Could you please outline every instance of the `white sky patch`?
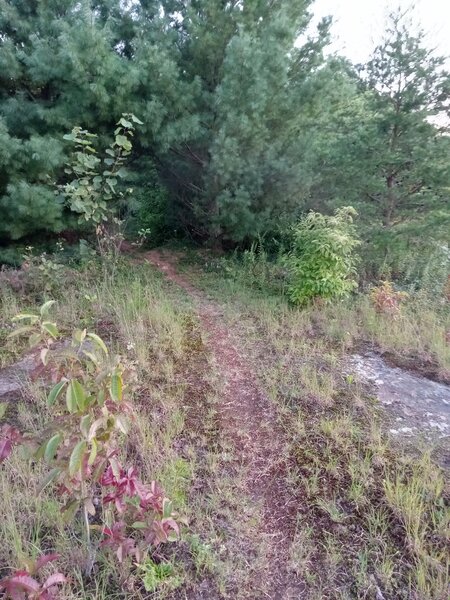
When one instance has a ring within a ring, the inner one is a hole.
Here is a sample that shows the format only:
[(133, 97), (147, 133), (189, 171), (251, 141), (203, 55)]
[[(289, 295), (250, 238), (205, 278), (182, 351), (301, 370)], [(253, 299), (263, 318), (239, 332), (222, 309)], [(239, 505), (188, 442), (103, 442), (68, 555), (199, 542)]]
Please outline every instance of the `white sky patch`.
[[(367, 61), (373, 50), (381, 41), (383, 37), (387, 15), (398, 7), (406, 8), (412, 5), (411, 0), (316, 0), (309, 10), (314, 13), (313, 26), (325, 16), (329, 15), (333, 16), (333, 24), (332, 29), (333, 41), (331, 50), (343, 55), (355, 63), (362, 63)], [(434, 48), (439, 55), (450, 56), (450, 0), (415, 0), (411, 19), (427, 32), (426, 46)]]

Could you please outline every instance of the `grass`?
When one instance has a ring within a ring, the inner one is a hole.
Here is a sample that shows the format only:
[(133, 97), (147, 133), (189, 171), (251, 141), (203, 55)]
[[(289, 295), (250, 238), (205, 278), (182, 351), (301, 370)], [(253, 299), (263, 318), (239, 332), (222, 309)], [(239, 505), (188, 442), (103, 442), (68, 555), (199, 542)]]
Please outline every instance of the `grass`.
[[(445, 600), (449, 569), (446, 541), (449, 533), (448, 490), (443, 472), (434, 463), (430, 452), (411, 454), (391, 444), (385, 434), (381, 407), (354, 378), (345, 374), (345, 356), (365, 345), (432, 363), (443, 374), (450, 366), (450, 358), (443, 334), (450, 326), (449, 315), (417, 298), (406, 305), (402, 319), (390, 320), (376, 313), (364, 295), (338, 305), (294, 311), (267, 281), (271, 274), (260, 268), (256, 288), (245, 284), (249, 272), (202, 269), (188, 264), (189, 276), (217, 302), (226, 324), (236, 333), (241, 354), (247, 357), (273, 406), (286, 440), (287, 485), (298, 506), (291, 529), (285, 533), (290, 538), (289, 569), (302, 577), (307, 600), (365, 598), (377, 600)], [(260, 510), (243, 492), (244, 473), (237, 467), (232, 447), (221, 431), (219, 365), (212, 364), (193, 305), (180, 289), (168, 283), (148, 265), (124, 261), (113, 279), (92, 268), (69, 272), (51, 292), (58, 301), (55, 317), (65, 331), (80, 325), (98, 332), (125, 359), (137, 417), (123, 454), (133, 459), (144, 481), (158, 480), (188, 523), (178, 544), (158, 549), (146, 564), (123, 577), (110, 557), (101, 558), (94, 577), (86, 578), (81, 572), (85, 550), (81, 528), (63, 523), (58, 499), (47, 489), (37, 492), (44, 471), (16, 453), (0, 470), (2, 517), (0, 521), (0, 575), (21, 565), (23, 558), (56, 549), (62, 556), (58, 567), (71, 576), (72, 584), (64, 588), (62, 599), (176, 598), (253, 599), (250, 574), (267, 553), (268, 540), (257, 540), (258, 554), (249, 557), (247, 543), (263, 517)], [(26, 348), (6, 338), (11, 317), (20, 310), (36, 308), (48, 293), (37, 285), (25, 295), (0, 286), (0, 335), (5, 342), (0, 358), (2, 366), (14, 362)], [(31, 386), (18, 408), (16, 419), (22, 428), (38, 427), (48, 419), (41, 390)]]
[[(66, 332), (80, 325), (99, 333), (114, 350), (122, 355), (128, 374), (129, 389), (132, 393), (136, 416), (124, 453), (136, 464), (142, 479), (149, 482), (156, 478), (174, 503), (175, 509), (200, 533), (173, 547), (156, 551), (155, 560), (161, 565), (174, 563), (174, 572), (158, 581), (152, 597), (166, 597), (177, 586), (195, 586), (197, 577), (203, 579), (207, 570), (216, 562), (208, 540), (211, 530), (202, 502), (192, 491), (193, 482), (199, 478), (198, 469), (208, 472), (207, 462), (213, 462), (212, 453), (208, 460), (198, 460), (196, 448), (204, 426), (195, 428), (195, 435), (185, 429), (187, 419), (192, 423), (192, 412), (209, 412), (214, 419), (214, 410), (207, 407), (214, 393), (202, 379), (207, 373), (192, 375), (199, 363), (207, 366), (197, 320), (187, 299), (162, 281), (161, 277), (147, 265), (122, 264), (113, 282), (94, 269), (69, 272), (64, 284), (54, 288), (51, 295), (57, 299), (54, 317)], [(85, 551), (82, 529), (77, 523), (69, 526), (63, 522), (58, 499), (47, 489), (41, 494), (38, 489), (46, 467), (37, 467), (17, 453), (0, 470), (0, 488), (2, 495), (2, 517), (0, 521), (0, 577), (21, 566), (25, 558), (36, 556), (43, 552), (56, 551), (62, 555), (57, 565), (76, 585), (65, 586), (63, 598), (139, 598), (148, 595), (143, 587), (144, 571), (128, 574), (125, 586), (115, 561), (102, 558), (94, 577), (87, 579), (81, 572)], [(31, 386), (18, 404), (15, 420), (20, 429), (38, 429), (51, 418), (47, 411), (42, 389)], [(37, 308), (47, 294), (36, 287), (28, 294), (16, 294), (5, 286), (1, 287), (1, 330), (8, 334), (12, 316), (21, 310)], [(2, 365), (12, 364), (27, 348), (15, 340), (7, 340), (2, 355)], [(201, 403), (201, 409), (193, 407), (192, 403)], [(13, 413), (8, 408), (5, 420)]]
[(191, 268), (199, 284), (212, 296), (226, 300), (225, 314), (230, 323), (239, 323), (245, 352), (256, 366), (262, 381), (279, 410), (280, 418), (290, 440), (289, 457), (292, 461), (289, 483), (293, 493), (302, 499), (292, 546), (292, 562), (308, 584), (308, 598), (391, 598), (443, 600), (448, 594), (449, 559), (446, 547), (448, 536), (448, 489), (444, 474), (431, 460), (430, 453), (410, 455), (400, 448), (392, 446), (384, 433), (383, 418), (378, 405), (352, 377), (343, 376), (345, 355), (368, 343), (379, 350), (409, 354), (418, 361), (428, 360), (444, 373), (449, 367), (449, 349), (444, 342), (444, 333), (450, 325), (449, 316), (438, 307), (425, 309), (421, 297), (410, 301), (399, 321), (376, 313), (364, 296), (343, 304), (299, 311), (290, 309), (283, 299), (250, 287), (238, 278), (227, 279)]
[[(433, 280), (431, 290), (411, 291), (398, 318), (377, 313), (367, 293), (354, 294), (349, 300), (318, 307), (310, 307), (295, 316), (296, 325), (323, 342), (330, 343), (341, 351), (349, 352), (371, 347), (378, 351), (388, 353), (399, 363), (417, 367), (422, 366), (425, 373), (450, 381), (450, 345), (447, 338), (450, 327), (450, 312), (445, 297), (446, 278), (442, 282), (440, 296), (435, 290), (440, 288), (438, 282)], [(274, 328), (279, 314), (291, 313), (284, 294), (283, 273), (279, 266), (268, 261), (264, 252), (247, 251), (243, 259), (223, 257), (219, 259), (211, 255), (198, 255), (188, 252), (180, 264), (197, 272), (199, 285), (217, 298), (237, 298), (240, 306), (247, 306), (251, 312), (257, 310), (261, 313), (261, 322), (270, 323)]]

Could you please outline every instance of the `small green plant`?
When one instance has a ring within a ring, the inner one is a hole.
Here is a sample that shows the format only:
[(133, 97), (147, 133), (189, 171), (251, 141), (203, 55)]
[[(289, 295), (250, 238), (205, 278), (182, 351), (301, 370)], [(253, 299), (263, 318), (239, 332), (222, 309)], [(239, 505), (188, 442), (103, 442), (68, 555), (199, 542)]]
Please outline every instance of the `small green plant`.
[(293, 229), (293, 248), (284, 259), (284, 263), (288, 271), (288, 296), (293, 303), (302, 306), (306, 305), (317, 299), (330, 300), (334, 298), (345, 298), (357, 286), (356, 279), (356, 262), (355, 249), (360, 243), (356, 236), (353, 218), (357, 213), (352, 207), (344, 207), (337, 210), (334, 216), (329, 216), (314, 212), (310, 213), (299, 222)]
[(138, 565), (141, 572), (141, 577), (144, 587), (147, 592), (155, 592), (162, 584), (166, 584), (171, 589), (176, 589), (181, 583), (181, 579), (175, 574), (173, 565), (170, 563), (156, 563), (149, 558), (143, 563)]
[(49, 320), (48, 312), (55, 301), (48, 301), (41, 308), (39, 314), (23, 313), (14, 318), (21, 325), (12, 335), (28, 335), (30, 344), (39, 348), (43, 368), (54, 384), (47, 397), (47, 407), (53, 419), (43, 431), (23, 434), (14, 429), (3, 427), (0, 442), (0, 460), (6, 459), (15, 444), (23, 444), (32, 459), (46, 461), (50, 470), (41, 485), (42, 489), (52, 483), (63, 502), (62, 510), (66, 521), (72, 520), (81, 512), (85, 526), (86, 542), (90, 554), (86, 570), (90, 572), (94, 558), (91, 531), (99, 531), (101, 535), (100, 546), (113, 548), (120, 563), (132, 556), (138, 561), (144, 560), (151, 546), (178, 538), (179, 529), (170, 502), (155, 481), (147, 485), (140, 481), (134, 466), (123, 467), (117, 458), (122, 437), (128, 434), (133, 415), (132, 405), (124, 399), (123, 367), (119, 356), (111, 356), (103, 340), (97, 334), (83, 330), (74, 330), (71, 341), (54, 343), (60, 335), (56, 324)]
[(105, 275), (109, 273), (113, 280), (121, 247), (123, 241), (122, 222), (118, 217), (118, 201), (124, 196), (124, 192), (120, 190), (119, 181), (129, 176), (125, 164), (131, 153), (135, 125), (143, 123), (132, 113), (124, 113), (118, 122), (114, 134), (114, 140), (106, 150), (103, 158), (97, 157), (97, 151), (93, 145), (97, 136), (76, 126), (70, 134), (64, 135), (65, 139), (75, 144), (75, 149), (65, 171), (73, 179), (59, 187), (70, 209), (79, 214), (80, 222), (87, 222), (95, 227), (98, 250), (103, 260), (102, 263), (105, 270)]
[(124, 165), (132, 150), (132, 144), (131, 139), (134, 134), (135, 124), (143, 124), (140, 120), (132, 114), (124, 113), (118, 123), (114, 133), (114, 142), (106, 149), (104, 158), (99, 158), (93, 145), (97, 136), (79, 127), (75, 127), (70, 134), (65, 134), (64, 139), (75, 144), (75, 149), (64, 171), (73, 179), (59, 187), (70, 209), (80, 215), (80, 220), (93, 223), (97, 226), (111, 219), (114, 213), (112, 204), (120, 195), (117, 189), (118, 179), (126, 177), (127, 173)]
[(66, 267), (62, 261), (62, 254), (64, 249), (62, 243), (58, 242), (56, 247), (56, 251), (50, 255), (45, 252), (36, 255), (32, 246), (26, 247), (23, 257), (22, 271), (25, 273), (25, 282), (31, 289), (42, 290), (47, 294), (51, 294), (62, 284), (66, 271)]

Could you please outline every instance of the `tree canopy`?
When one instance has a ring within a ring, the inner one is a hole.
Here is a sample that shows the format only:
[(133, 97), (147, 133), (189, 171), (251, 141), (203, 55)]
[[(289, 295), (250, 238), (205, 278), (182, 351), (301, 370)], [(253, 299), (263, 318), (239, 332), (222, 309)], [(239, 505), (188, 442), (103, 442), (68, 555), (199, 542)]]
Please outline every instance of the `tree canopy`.
[(363, 224), (383, 230), (413, 224), (445, 223), (449, 213), (450, 166), (449, 117), (450, 80), (443, 61), (425, 46), (423, 32), (413, 33), (405, 15), (393, 14), (385, 38), (367, 64), (357, 66), (340, 57), (326, 55), (331, 20), (325, 19), (313, 33), (309, 27), (314, 4), (309, 0), (143, 0), (127, 3), (116, 0), (52, 0), (46, 1), (0, 0), (0, 211), (0, 235), (3, 240), (23, 238), (37, 231), (57, 232), (68, 226), (70, 215), (57, 191), (65, 182), (64, 168), (70, 147), (63, 137), (76, 126), (96, 133), (100, 144), (107, 148), (120, 114), (132, 112), (144, 123), (137, 129), (129, 169), (139, 201), (150, 207), (157, 205), (149, 197), (164, 198), (164, 219), (172, 224), (172, 229), (215, 243), (240, 243), (295, 219), (308, 209), (331, 211), (351, 203), (358, 209)]

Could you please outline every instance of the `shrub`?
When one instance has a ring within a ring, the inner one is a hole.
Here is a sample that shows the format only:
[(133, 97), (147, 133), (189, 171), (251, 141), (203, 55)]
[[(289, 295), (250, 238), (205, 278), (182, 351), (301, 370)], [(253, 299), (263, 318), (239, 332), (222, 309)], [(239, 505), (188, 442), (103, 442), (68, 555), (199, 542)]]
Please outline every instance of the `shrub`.
[(75, 148), (67, 165), (64, 172), (73, 178), (60, 187), (62, 194), (71, 210), (80, 215), (80, 222), (86, 221), (98, 225), (110, 220), (116, 206), (112, 203), (118, 200), (120, 193), (117, 189), (118, 180), (124, 178), (127, 174), (125, 163), (131, 152), (132, 148), (131, 138), (134, 134), (135, 124), (143, 123), (132, 114), (124, 113), (118, 123), (114, 133), (114, 141), (105, 151), (106, 156), (102, 159), (97, 156), (97, 152), (93, 145), (97, 136), (79, 127), (75, 127), (70, 134), (65, 134), (64, 139), (74, 144)]
[(395, 290), (392, 283), (388, 281), (384, 281), (379, 286), (375, 287), (371, 290), (371, 299), (376, 311), (383, 314), (387, 314), (395, 316), (399, 315), (401, 308), (401, 304), (408, 297), (408, 293), (397, 291)]
[(288, 272), (288, 295), (292, 303), (303, 306), (317, 299), (327, 300), (346, 297), (357, 285), (355, 278), (356, 274), (356, 257), (354, 251), (359, 244), (353, 223), (353, 217), (358, 213), (351, 207), (344, 207), (337, 210), (334, 216), (329, 216), (314, 212), (309, 213), (292, 229), (292, 249), (283, 260)]
[(133, 416), (132, 405), (124, 399), (123, 382), (124, 367), (119, 357), (113, 357), (100, 337), (85, 330), (75, 330), (70, 342), (55, 342), (60, 335), (55, 323), (49, 320), (49, 310), (55, 301), (48, 301), (40, 308), (40, 314), (24, 313), (14, 318), (21, 326), (10, 335), (27, 335), (31, 346), (39, 347), (43, 367), (54, 384), (47, 397), (47, 406), (53, 418), (43, 431), (22, 434), (12, 427), (3, 427), (0, 443), (0, 460), (6, 459), (15, 444), (23, 444), (32, 460), (44, 460), (49, 466), (49, 471), (40, 488), (53, 485), (63, 504), (62, 509), (66, 522), (81, 514), (85, 528), (86, 540), (90, 555), (85, 570), (90, 571), (93, 560), (91, 530), (100, 532), (99, 546), (113, 549), (120, 563), (130, 556), (139, 562), (145, 559), (150, 547), (178, 538), (179, 529), (173, 513), (172, 505), (155, 481), (146, 486), (139, 478), (133, 465), (124, 467), (118, 461), (121, 437), (127, 435)]
[(66, 582), (66, 578), (62, 573), (58, 572), (49, 576), (42, 582), (36, 578), (39, 572), (43, 567), (59, 558), (58, 554), (41, 555), (36, 561), (26, 561), (26, 568), (13, 572), (13, 574), (0, 580), (0, 590), (4, 590), (5, 595), (5, 599), (18, 600), (55, 600), (59, 597), (57, 587)]

